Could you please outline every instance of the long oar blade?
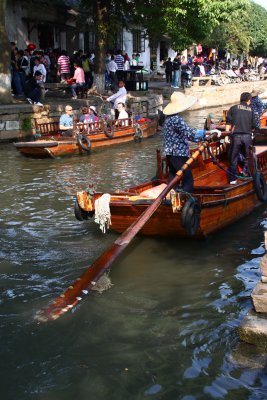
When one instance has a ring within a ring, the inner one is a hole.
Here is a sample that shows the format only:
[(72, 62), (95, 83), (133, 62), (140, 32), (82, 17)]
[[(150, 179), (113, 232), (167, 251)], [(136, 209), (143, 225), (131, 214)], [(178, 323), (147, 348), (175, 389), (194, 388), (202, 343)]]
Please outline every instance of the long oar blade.
[(208, 141), (205, 141), (192, 155), (181, 168), (173, 179), (152, 203), (123, 233), (113, 244), (110, 248), (109, 248), (97, 259), (86, 270), (68, 289), (46, 308), (38, 311), (35, 318), (40, 321), (45, 321), (54, 320), (77, 305), (88, 292), (89, 289), (93, 287), (95, 283), (114, 262), (120, 255), (159, 207), (162, 201), (173, 187), (179, 182), (182, 177), (184, 172), (196, 159), (208, 145)]

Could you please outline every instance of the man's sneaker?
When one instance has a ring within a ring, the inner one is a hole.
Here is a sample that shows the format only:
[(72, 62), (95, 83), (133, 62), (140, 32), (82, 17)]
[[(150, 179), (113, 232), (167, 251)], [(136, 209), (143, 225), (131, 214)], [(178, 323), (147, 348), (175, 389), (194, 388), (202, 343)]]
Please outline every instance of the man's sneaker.
[(237, 182), (237, 180), (232, 180), (234, 181), (230, 181), (230, 185), (235, 185)]
[(240, 172), (240, 175), (244, 177), (248, 177), (249, 176), (248, 172), (247, 172), (243, 170)]
[(43, 106), (43, 104), (39, 102), (34, 102), (34, 105), (41, 106)]
[(30, 104), (32, 104), (33, 103), (31, 99), (30, 98), (26, 98), (27, 102)]
[(175, 86), (172, 88), (177, 89), (179, 88), (179, 86)]

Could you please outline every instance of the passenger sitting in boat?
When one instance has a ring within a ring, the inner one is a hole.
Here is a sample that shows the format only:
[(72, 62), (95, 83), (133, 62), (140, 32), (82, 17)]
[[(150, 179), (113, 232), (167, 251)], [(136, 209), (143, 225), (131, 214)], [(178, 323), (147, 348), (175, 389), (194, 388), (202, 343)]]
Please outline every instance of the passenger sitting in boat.
[(68, 104), (65, 108), (65, 114), (64, 114), (60, 117), (59, 126), (61, 133), (65, 136), (73, 136), (73, 114), (72, 116), (73, 111), (72, 107), (69, 105)]
[(87, 123), (91, 122), (91, 117), (88, 111), (88, 107), (82, 107), (82, 114), (79, 118), (79, 122), (84, 123), (86, 122)]
[[(197, 142), (202, 140), (205, 136), (206, 131), (194, 128), (190, 128), (179, 114), (189, 108), (198, 100), (192, 96), (187, 96), (179, 92), (174, 92), (171, 96), (169, 104), (164, 108), (163, 112), (166, 117), (164, 125), (164, 152), (165, 152), (169, 167), (169, 182), (175, 177), (176, 173), (189, 158), (190, 154), (188, 141), (193, 141)], [(184, 172), (182, 180), (182, 190), (189, 193), (193, 192), (193, 176), (191, 171), (188, 167)], [(217, 130), (211, 131), (212, 133), (222, 134)], [(176, 190), (181, 189), (177, 187)]]
[[(125, 126), (125, 127), (129, 125), (129, 121), (128, 120), (129, 116), (126, 110), (125, 109), (125, 104), (123, 103), (118, 103), (117, 105), (117, 109), (119, 113), (118, 119), (116, 123), (117, 125), (121, 126)], [(123, 121), (118, 121), (121, 120)]]
[(251, 101), (252, 97), (250, 93), (245, 92), (240, 95), (240, 104), (231, 107), (228, 112), (226, 118), (226, 131), (231, 130), (232, 134), (230, 135), (231, 139), (230, 152), (230, 163), (228, 173), (228, 177), (230, 184), (236, 184), (237, 182), (236, 178), (237, 166), (240, 152), (244, 157), (243, 175), (246, 176), (248, 175), (248, 163), (249, 147), (252, 143), (252, 130), (256, 128), (255, 116), (250, 106)]
[(89, 106), (88, 110), (90, 117), (91, 121), (89, 122), (98, 122), (98, 115), (96, 109), (96, 107), (94, 106)]

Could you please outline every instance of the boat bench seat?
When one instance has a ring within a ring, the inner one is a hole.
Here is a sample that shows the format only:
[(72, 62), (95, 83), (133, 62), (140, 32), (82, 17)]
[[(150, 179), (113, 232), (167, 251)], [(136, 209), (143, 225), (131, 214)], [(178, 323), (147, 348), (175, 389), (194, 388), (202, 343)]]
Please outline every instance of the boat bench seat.
[(59, 123), (59, 121), (53, 121), (53, 120), (48, 122), (40, 123), (35, 118), (35, 130), (36, 134), (40, 134), (43, 136), (60, 134)]

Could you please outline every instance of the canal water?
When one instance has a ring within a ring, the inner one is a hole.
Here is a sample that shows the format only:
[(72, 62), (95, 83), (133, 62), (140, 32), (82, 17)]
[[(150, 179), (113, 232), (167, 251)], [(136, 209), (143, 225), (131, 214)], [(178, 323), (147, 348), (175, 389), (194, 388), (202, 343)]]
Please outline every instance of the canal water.
[[(156, 149), (161, 146), (162, 137), (160, 131), (155, 137), (137, 144), (133, 143), (96, 151), (88, 157), (76, 157), (53, 160), (30, 160), (18, 154), (12, 144), (0, 145), (0, 209), (1, 246), (0, 251), (0, 297), (1, 319), (0, 366), (1, 398), (7, 400), (70, 400), (74, 399), (119, 400), (161, 399), (168, 400), (225, 399), (230, 400), (267, 399), (266, 355), (261, 349), (239, 342), (237, 329), (242, 319), (251, 306), (250, 293), (260, 276), (259, 269), (260, 256), (264, 253), (263, 232), (267, 225), (267, 214), (264, 205), (241, 221), (203, 241), (160, 238), (137, 238), (113, 267), (110, 276), (113, 287), (101, 294), (93, 292), (72, 312), (51, 323), (39, 323), (34, 320), (35, 313), (63, 292), (119, 235), (109, 232), (104, 236), (94, 223), (76, 221), (73, 212), (75, 192), (92, 184), (99, 190), (107, 192), (142, 182), (154, 176), (156, 164)], [(185, 119), (193, 126), (202, 127), (207, 110), (186, 114)]]

